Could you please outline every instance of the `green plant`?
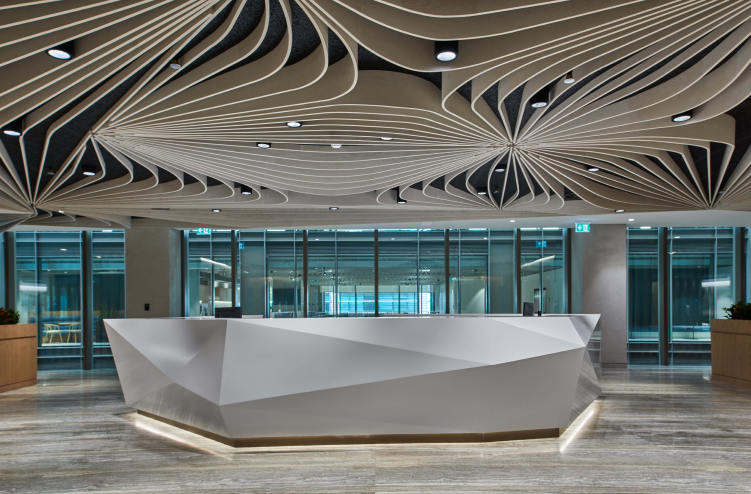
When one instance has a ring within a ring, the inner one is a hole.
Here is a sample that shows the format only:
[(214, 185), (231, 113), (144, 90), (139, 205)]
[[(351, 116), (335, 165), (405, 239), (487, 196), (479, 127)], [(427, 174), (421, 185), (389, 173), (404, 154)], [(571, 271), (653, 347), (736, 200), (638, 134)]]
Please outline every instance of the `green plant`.
[(726, 317), (729, 319), (747, 320), (751, 320), (751, 303), (746, 303), (742, 301), (738, 301), (737, 303), (732, 305), (728, 308), (723, 309), (726, 313)]
[(11, 309), (7, 310), (3, 308), (0, 308), (0, 325), (18, 324), (20, 318), (20, 314), (18, 312)]

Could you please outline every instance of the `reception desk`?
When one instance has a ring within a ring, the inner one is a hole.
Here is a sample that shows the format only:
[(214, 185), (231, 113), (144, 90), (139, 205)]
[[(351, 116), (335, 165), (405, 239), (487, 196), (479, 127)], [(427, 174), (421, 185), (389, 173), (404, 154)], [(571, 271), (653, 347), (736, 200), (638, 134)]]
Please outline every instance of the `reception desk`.
[(236, 447), (319, 444), (360, 444), (413, 442), (464, 442), (556, 437), (600, 394), (599, 382), (586, 348), (600, 315), (571, 315), (546, 317), (397, 317), (324, 319), (124, 319), (104, 321), (127, 405), (148, 416)]

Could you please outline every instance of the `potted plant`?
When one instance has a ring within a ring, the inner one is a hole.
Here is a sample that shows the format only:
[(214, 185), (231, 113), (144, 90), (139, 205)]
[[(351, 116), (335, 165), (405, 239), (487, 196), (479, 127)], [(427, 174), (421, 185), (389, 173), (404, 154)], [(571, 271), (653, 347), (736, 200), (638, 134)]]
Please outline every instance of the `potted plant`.
[(11, 309), (12, 310), (7, 310), (4, 308), (0, 308), (0, 325), (18, 324), (20, 317), (20, 313)]
[(0, 308), (0, 361), (9, 363), (9, 365), (0, 366), (0, 392), (9, 391), (36, 384), (37, 380), (37, 324), (19, 324), (20, 314), (12, 309)]
[(726, 314), (726, 319), (712, 319), (711, 327), (712, 376), (714, 380), (726, 382), (751, 387), (751, 367), (748, 363), (750, 358), (749, 351), (751, 347), (751, 304), (739, 301), (724, 310)]

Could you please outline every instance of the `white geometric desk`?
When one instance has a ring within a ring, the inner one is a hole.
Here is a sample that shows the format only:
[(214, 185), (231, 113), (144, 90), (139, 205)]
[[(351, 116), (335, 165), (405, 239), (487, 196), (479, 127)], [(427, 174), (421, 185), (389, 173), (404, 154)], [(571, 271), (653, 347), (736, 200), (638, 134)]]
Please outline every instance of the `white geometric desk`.
[(126, 319), (104, 320), (127, 405), (145, 414), (233, 446), (254, 446), (415, 442), (471, 442), (558, 436), (600, 393), (599, 383), (586, 348), (600, 315), (575, 315), (552, 317), (447, 317), (307, 319)]

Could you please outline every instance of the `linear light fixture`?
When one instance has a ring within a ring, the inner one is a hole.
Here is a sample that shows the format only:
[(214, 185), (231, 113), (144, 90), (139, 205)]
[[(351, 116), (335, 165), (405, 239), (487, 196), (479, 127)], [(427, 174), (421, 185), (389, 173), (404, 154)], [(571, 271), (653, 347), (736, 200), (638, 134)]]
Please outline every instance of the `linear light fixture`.
[(702, 287), (713, 287), (730, 286), (732, 282), (728, 279), (724, 280), (703, 280), (702, 283)]
[(228, 269), (232, 269), (231, 268), (229, 265), (215, 261), (202, 257), (201, 256), (200, 260), (205, 262), (217, 265), (224, 267)]
[(520, 266), (523, 268), (533, 265), (537, 263), (541, 263), (547, 260), (551, 260), (555, 258), (555, 255), (554, 255), (546, 257), (542, 258), (541, 258), (522, 265)]

